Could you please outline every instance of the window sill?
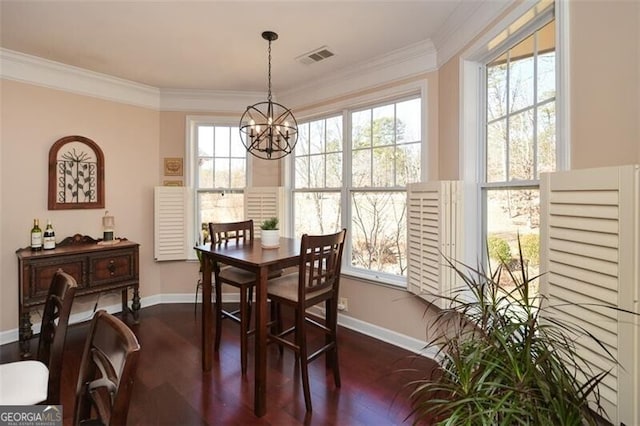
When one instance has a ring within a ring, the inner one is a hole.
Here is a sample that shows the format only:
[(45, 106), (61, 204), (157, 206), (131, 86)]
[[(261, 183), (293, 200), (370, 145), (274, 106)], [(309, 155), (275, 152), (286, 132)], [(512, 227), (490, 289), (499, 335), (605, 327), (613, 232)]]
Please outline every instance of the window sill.
[(364, 273), (350, 269), (345, 270), (344, 267), (341, 272), (342, 275), (348, 278), (357, 280), (367, 284), (372, 284), (396, 290), (405, 291), (407, 290), (406, 282), (406, 278), (395, 278), (395, 279), (385, 275), (377, 275), (373, 273)]

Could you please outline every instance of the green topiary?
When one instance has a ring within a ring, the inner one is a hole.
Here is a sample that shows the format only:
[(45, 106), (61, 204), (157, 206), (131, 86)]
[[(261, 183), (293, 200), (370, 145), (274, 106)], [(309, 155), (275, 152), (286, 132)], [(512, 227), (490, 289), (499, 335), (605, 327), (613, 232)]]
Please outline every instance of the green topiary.
[(501, 263), (508, 263), (512, 258), (511, 249), (507, 241), (501, 238), (494, 235), (490, 235), (487, 239), (488, 253), (490, 258), (498, 261)]
[(539, 265), (539, 254), (540, 250), (539, 235), (537, 234), (525, 234), (520, 236), (520, 243), (524, 259), (531, 265)]

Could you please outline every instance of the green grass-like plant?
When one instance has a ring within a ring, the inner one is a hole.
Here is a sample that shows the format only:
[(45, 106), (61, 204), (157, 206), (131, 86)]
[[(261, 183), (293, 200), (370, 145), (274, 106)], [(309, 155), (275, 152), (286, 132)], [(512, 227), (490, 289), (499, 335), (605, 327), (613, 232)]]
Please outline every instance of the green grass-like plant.
[[(511, 263), (502, 262), (493, 273), (486, 273), (483, 268), (473, 268), (448, 260), (449, 266), (455, 270), (463, 285), (447, 303), (449, 307), (439, 312), (429, 330), (434, 330), (433, 339), (429, 341), (427, 347), (435, 348), (440, 366), (430, 376), (411, 382), (412, 417), (415, 424), (468, 425), (596, 425), (598, 416), (605, 415), (600, 401), (599, 384), (610, 372), (594, 372), (576, 350), (575, 341), (578, 336), (587, 336), (606, 353), (614, 366), (616, 361), (598, 340), (578, 325), (559, 320), (553, 314), (555, 307), (549, 305), (543, 296), (533, 293), (534, 283), (539, 277), (529, 278), (522, 251), (519, 243), (519, 262)], [(505, 288), (501, 284), (501, 274), (507, 274), (512, 285)]]

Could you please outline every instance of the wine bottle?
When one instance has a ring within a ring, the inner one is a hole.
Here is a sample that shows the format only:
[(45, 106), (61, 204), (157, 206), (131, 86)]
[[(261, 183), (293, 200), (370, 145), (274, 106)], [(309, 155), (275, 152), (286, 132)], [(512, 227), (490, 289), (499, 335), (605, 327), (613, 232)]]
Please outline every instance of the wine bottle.
[(50, 220), (48, 220), (47, 223), (43, 236), (43, 248), (46, 250), (55, 249), (56, 244), (55, 239), (55, 233)]
[(31, 249), (35, 251), (38, 251), (42, 249), (42, 231), (40, 227), (39, 226), (39, 221), (38, 219), (34, 219), (34, 223), (33, 227), (31, 231)]

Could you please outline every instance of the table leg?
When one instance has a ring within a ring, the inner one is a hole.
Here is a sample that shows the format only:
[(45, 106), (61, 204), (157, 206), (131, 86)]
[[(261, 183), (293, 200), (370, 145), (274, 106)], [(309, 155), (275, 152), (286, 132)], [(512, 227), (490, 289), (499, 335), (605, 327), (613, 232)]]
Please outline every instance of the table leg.
[(19, 317), (20, 321), (19, 328), (19, 343), (21, 355), (22, 358), (30, 358), (32, 354), (31, 355), (30, 348), (30, 340), (33, 335), (32, 328), (32, 324), (30, 320), (30, 314), (29, 310), (24, 310), (26, 311), (20, 313)]
[(130, 310), (128, 306), (128, 288), (125, 288), (121, 290), (121, 294), (122, 314), (122, 319), (124, 322), (127, 318), (130, 312)]
[(213, 326), (213, 312), (211, 292), (212, 290), (212, 283), (211, 279), (212, 275), (212, 259), (205, 253), (203, 253), (203, 282), (202, 291), (203, 295), (202, 308), (202, 367), (205, 372), (211, 371), (212, 367)]
[(139, 322), (139, 317), (141, 306), (139, 292), (139, 287), (137, 284), (133, 289), (132, 310), (134, 322), (136, 324), (140, 323)]
[(266, 387), (267, 341), (267, 285), (268, 267), (261, 267), (259, 273), (259, 279), (256, 287), (256, 322), (255, 361), (254, 412), (256, 416), (260, 417), (266, 414)]

